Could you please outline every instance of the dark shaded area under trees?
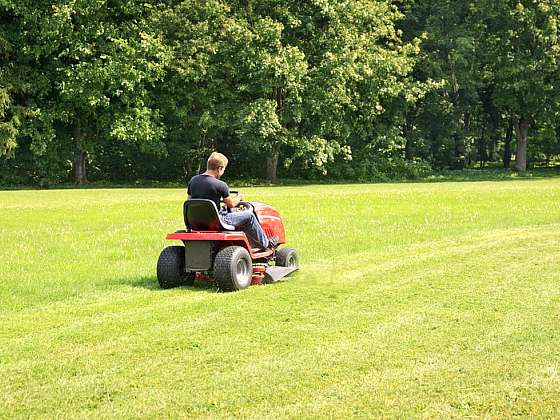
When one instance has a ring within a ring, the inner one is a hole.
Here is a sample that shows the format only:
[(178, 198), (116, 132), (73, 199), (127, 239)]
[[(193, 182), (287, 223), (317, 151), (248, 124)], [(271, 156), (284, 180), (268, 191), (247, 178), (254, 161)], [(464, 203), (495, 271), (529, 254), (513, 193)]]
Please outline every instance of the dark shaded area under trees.
[(557, 164), (560, 156), (560, 5), (557, 1), (493, 0), (458, 1), (412, 0), (379, 1), (281, 0), (142, 0), (39, 0), (32, 2), (0, 0), (0, 186), (28, 185), (51, 186), (67, 182), (152, 180), (181, 181), (203, 169), (205, 157), (215, 148), (230, 157), (228, 176), (239, 178), (377, 180), (420, 177), (434, 170), (492, 166), (524, 171), (528, 166)]

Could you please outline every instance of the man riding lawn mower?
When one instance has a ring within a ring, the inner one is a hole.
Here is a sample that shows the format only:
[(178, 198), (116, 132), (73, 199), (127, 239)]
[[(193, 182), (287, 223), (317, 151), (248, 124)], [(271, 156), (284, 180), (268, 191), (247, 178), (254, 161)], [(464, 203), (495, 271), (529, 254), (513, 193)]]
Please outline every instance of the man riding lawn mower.
[(226, 168), (228, 161), (226, 157), (219, 153), (212, 153), (208, 160), (206, 173), (191, 178), (187, 188), (188, 198), (183, 207), (184, 222), (188, 230), (183, 230), (167, 235), (167, 239), (183, 241), (183, 246), (170, 246), (165, 248), (160, 255), (157, 267), (158, 282), (163, 289), (185, 285), (192, 285), (195, 279), (206, 280), (214, 280), (219, 288), (224, 291), (234, 291), (246, 288), (252, 284), (271, 283), (277, 281), (298, 269), (298, 258), (295, 250), (288, 248), (277, 248), (286, 242), (284, 227), (279, 213), (273, 207), (257, 202), (245, 202), (241, 194), (231, 191), (225, 182), (219, 180)]

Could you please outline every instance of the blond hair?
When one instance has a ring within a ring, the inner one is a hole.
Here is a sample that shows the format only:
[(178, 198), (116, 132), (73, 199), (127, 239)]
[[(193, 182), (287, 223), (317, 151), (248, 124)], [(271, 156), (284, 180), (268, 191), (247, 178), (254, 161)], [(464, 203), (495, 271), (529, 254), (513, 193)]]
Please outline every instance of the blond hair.
[(208, 159), (207, 164), (207, 169), (210, 170), (215, 170), (221, 167), (225, 169), (228, 163), (228, 160), (226, 156), (222, 154), (217, 152), (213, 152)]

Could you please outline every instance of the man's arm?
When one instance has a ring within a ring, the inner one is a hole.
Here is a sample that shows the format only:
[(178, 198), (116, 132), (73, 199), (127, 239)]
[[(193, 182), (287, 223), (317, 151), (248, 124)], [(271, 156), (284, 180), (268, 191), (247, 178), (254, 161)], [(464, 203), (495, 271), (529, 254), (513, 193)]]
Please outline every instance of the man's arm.
[(230, 208), (236, 207), (242, 200), (243, 202), (243, 195), (240, 193), (238, 193), (236, 197), (229, 196), (223, 199), (227, 207)]

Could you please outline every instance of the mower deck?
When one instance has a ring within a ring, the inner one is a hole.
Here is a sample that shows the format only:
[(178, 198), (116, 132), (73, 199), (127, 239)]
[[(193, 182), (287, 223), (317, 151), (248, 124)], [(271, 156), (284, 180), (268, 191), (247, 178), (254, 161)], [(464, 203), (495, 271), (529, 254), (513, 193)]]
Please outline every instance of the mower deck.
[(265, 281), (268, 283), (272, 283), (276, 282), (292, 273), (297, 270), (297, 267), (292, 267), (272, 266), (268, 266), (265, 272)]

